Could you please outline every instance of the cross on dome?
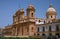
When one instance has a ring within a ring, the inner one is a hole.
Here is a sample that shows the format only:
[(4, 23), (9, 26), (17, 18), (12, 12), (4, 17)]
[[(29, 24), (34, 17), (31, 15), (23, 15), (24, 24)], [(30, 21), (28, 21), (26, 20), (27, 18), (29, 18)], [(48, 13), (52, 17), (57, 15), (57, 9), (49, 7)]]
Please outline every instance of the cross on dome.
[(49, 7), (53, 7), (51, 3)]

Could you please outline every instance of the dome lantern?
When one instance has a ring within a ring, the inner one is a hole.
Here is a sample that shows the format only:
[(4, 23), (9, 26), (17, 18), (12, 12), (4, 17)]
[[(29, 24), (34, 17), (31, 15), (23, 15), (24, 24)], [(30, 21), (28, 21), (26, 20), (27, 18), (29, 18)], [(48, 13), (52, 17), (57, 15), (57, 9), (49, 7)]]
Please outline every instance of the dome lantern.
[(49, 7), (53, 7), (51, 3)]

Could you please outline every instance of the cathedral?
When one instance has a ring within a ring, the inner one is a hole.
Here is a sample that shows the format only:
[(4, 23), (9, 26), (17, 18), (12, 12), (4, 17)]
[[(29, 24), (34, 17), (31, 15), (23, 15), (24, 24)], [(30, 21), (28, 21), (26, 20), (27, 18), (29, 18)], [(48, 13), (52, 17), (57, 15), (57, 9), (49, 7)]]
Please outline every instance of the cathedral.
[(6, 26), (4, 30), (3, 28), (4, 32), (4, 35), (7, 36), (18, 36), (23, 37), (36, 36), (41, 36), (39, 37), (44, 36), (55, 36), (60, 37), (60, 19), (58, 19), (56, 18), (57, 14), (57, 13), (52, 4), (49, 5), (49, 7), (46, 12), (46, 18), (45, 19), (41, 18), (36, 18), (35, 16), (35, 12), (36, 10), (32, 4), (31, 4), (27, 7), (26, 11), (26, 15), (25, 17), (24, 12), (25, 14), (24, 9), (18, 9), (14, 15), (13, 16), (13, 24), (11, 25)]

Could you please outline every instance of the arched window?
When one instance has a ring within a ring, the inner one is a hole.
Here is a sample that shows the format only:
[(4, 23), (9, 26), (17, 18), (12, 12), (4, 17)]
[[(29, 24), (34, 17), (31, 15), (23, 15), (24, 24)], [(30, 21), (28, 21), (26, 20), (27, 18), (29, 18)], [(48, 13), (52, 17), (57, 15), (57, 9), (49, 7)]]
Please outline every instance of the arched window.
[(43, 36), (45, 36), (44, 32), (42, 35)]
[(33, 13), (31, 15), (33, 18)]
[(34, 32), (34, 37), (36, 35)]
[(59, 33), (56, 33), (56, 37), (57, 35), (59, 39), (60, 36)]
[(51, 17), (52, 19), (52, 16)]
[(31, 29), (33, 33), (33, 26)]
[(37, 36), (41, 35), (39, 34), (38, 32)]
[(33, 31), (33, 26), (32, 29)]
[(45, 20), (44, 23), (45, 25)]
[(39, 24), (41, 22), (39, 19)]
[(52, 33), (49, 33), (49, 36), (52, 36)]

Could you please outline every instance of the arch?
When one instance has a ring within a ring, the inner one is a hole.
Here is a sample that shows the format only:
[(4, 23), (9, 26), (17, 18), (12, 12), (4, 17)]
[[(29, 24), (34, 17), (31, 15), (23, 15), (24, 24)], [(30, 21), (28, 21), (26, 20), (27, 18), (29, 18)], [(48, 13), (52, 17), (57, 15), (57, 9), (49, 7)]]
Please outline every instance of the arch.
[(33, 26), (31, 29), (33, 30)]
[(52, 33), (49, 33), (49, 36), (52, 36)]
[(35, 27), (31, 27), (32, 33), (34, 28)]
[(51, 17), (52, 19), (52, 16)]
[(39, 24), (41, 22), (39, 19)]
[(31, 13), (32, 18), (33, 17), (33, 13)]
[(56, 35), (59, 39), (60, 36), (59, 33), (56, 33)]
[(39, 32), (37, 35), (38, 36), (40, 36)]
[(45, 36), (44, 32), (42, 35), (43, 36)]

